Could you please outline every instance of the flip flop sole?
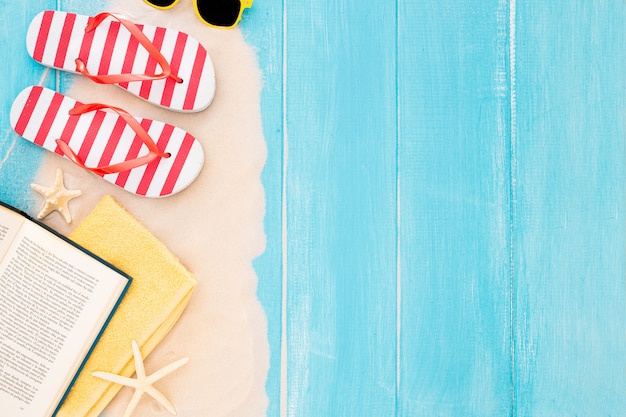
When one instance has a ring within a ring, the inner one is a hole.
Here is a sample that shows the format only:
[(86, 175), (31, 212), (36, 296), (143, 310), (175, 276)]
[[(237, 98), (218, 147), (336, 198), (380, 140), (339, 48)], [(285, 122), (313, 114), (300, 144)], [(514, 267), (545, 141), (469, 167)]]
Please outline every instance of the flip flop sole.
[[(47, 88), (34, 86), (24, 89), (14, 100), (10, 113), (10, 124), (20, 136), (49, 151), (63, 155), (55, 140), (62, 138), (87, 166), (99, 167), (127, 161), (148, 153), (148, 148), (121, 116), (114, 112), (98, 110), (78, 115), (70, 115), (69, 111), (82, 103)], [(144, 165), (122, 172), (101, 175), (103, 179), (135, 194), (147, 197), (162, 197), (180, 192), (192, 183), (200, 172), (204, 163), (204, 155), (201, 145), (192, 135), (181, 129), (169, 124), (144, 118), (135, 118), (153, 139), (158, 149), (172, 156), (165, 158), (158, 158)]]
[[(89, 73), (97, 75), (120, 74), (155, 74), (161, 70), (156, 60), (118, 21), (107, 19), (90, 32), (84, 31), (91, 17), (67, 12), (47, 10), (36, 15), (28, 29), (26, 39), (28, 53), (37, 62), (52, 68), (76, 73), (76, 59), (80, 59), (84, 62)], [(172, 72), (184, 80), (180, 84), (171, 78), (143, 81), (135, 81), (115, 84), (134, 95), (154, 104), (173, 110), (185, 112), (196, 112), (207, 108), (213, 100), (215, 93), (215, 72), (210, 56), (204, 47), (194, 38), (183, 32), (168, 28), (146, 25), (136, 25), (152, 44), (156, 47), (171, 66)]]

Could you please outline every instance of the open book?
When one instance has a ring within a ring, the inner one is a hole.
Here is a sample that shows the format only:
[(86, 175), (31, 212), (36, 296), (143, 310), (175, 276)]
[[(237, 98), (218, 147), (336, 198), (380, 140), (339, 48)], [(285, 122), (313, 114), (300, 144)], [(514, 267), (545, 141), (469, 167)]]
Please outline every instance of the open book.
[(103, 330), (132, 281), (129, 276), (23, 213), (0, 201), (0, 402), (3, 415), (15, 417), (50, 417), (56, 413)]

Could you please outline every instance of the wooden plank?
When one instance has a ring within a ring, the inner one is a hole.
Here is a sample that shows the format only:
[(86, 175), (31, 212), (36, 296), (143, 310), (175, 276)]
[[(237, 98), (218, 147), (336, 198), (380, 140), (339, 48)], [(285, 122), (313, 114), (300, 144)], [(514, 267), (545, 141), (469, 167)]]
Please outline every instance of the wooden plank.
[(259, 279), (257, 294), (263, 306), (267, 319), (267, 335), (270, 347), (270, 368), (267, 375), (266, 392), (269, 399), (269, 405), (266, 417), (280, 417), (281, 393), (281, 378), (283, 367), (281, 356), (282, 347), (283, 267), (283, 248), (282, 223), (284, 135), (283, 126), (284, 121), (283, 106), (283, 13), (281, 1), (257, 1), (251, 9), (247, 10), (240, 25), (246, 39), (257, 51), (258, 57), (263, 79), (263, 88), (261, 98), (261, 109), (264, 135), (267, 147), (267, 158), (262, 176), (265, 193), (265, 209), (264, 228), (266, 236), (266, 251), (253, 263)]
[(509, 75), (508, 70), (509, 14), (508, 1), (482, 1), (446, 0), (434, 2), (414, 2), (407, 0), (399, 2), (399, 179), (400, 223), (399, 234), (401, 289), (399, 416), (508, 416), (512, 406), (511, 364), (510, 185)]
[(534, 0), (518, 3), (517, 56), (516, 70), (517, 76), (517, 203), (515, 252), (516, 298), (516, 416), (617, 416), (626, 414), (626, 341), (625, 234), (625, 169), (624, 94), (626, 59), (626, 4), (621, 0), (549, 2)]
[(9, 120), (9, 113), (13, 100), (21, 90), (29, 86), (41, 83), (51, 88), (55, 87), (55, 72), (46, 72), (44, 68), (32, 60), (26, 50), (26, 31), (33, 17), (41, 10), (57, 7), (56, 0), (35, 0), (27, 3), (17, 2), (0, 2), (0, 37), (2, 44), (0, 51), (0, 75), (3, 81), (3, 87), (0, 91), (0, 125), (3, 129), (0, 133), (0, 199), (24, 210), (30, 210), (35, 204), (29, 185), (37, 170), (43, 151), (37, 147), (22, 139), (13, 132)]
[(378, 417), (394, 415), (396, 390), (396, 161), (395, 6), (386, 0), (330, 2), (295, 0), (286, 4), (286, 80), (288, 155), (286, 192), (287, 228), (287, 297), (288, 377), (286, 414), (295, 417), (341, 416)]

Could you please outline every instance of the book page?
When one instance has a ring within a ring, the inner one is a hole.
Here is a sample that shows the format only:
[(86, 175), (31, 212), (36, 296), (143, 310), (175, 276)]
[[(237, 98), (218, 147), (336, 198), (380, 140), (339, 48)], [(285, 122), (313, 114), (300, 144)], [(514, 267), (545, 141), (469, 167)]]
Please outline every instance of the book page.
[(21, 226), (26, 220), (23, 216), (1, 205), (0, 206), (0, 261), (2, 261), (3, 257), (18, 231)]
[(16, 236), (0, 265), (0, 403), (5, 414), (17, 417), (46, 417), (51, 416), (124, 290), (128, 279), (33, 222), (26, 221)]

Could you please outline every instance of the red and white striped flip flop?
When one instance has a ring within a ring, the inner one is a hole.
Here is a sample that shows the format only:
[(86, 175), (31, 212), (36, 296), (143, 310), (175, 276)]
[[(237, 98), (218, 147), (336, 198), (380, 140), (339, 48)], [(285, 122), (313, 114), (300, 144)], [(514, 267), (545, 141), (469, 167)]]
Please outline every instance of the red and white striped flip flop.
[(185, 112), (196, 112), (207, 108), (214, 98), (215, 90), (215, 73), (211, 59), (205, 48), (195, 39), (185, 33), (169, 28), (135, 24), (119, 14), (105, 12), (92, 17), (59, 11), (47, 10), (40, 13), (32, 20), (27, 33), (27, 51), (35, 60), (48, 67), (83, 74), (97, 83), (114, 84), (154, 104), (173, 110)]
[(147, 197), (161, 197), (177, 193), (191, 184), (201, 171), (204, 161), (204, 154), (200, 143), (189, 133), (172, 125), (148, 119), (135, 118), (121, 109), (100, 104), (84, 104), (47, 88), (35, 86), (24, 89), (15, 99), (10, 112), (10, 123), (14, 130), (22, 137), (48, 150), (68, 158), (80, 166), (100, 176), (104, 179), (130, 192)]

